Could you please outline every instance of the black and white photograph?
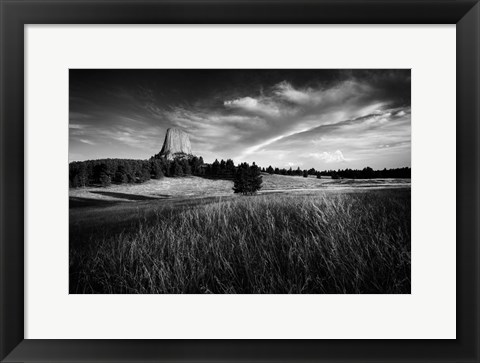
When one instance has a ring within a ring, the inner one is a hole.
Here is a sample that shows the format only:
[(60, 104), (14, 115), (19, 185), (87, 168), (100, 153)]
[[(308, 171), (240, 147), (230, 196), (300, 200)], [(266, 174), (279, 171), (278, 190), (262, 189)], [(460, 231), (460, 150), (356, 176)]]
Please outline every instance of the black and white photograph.
[(411, 69), (69, 69), (69, 294), (411, 294)]

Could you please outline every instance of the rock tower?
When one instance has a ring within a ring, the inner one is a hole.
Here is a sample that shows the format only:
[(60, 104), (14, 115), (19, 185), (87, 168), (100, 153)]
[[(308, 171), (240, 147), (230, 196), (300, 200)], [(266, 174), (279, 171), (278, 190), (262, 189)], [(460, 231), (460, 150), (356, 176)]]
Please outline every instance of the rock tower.
[(177, 128), (169, 128), (168, 127), (163, 146), (160, 152), (160, 156), (167, 158), (168, 160), (172, 160), (176, 157), (188, 156), (192, 154), (191, 145), (188, 134), (185, 132)]

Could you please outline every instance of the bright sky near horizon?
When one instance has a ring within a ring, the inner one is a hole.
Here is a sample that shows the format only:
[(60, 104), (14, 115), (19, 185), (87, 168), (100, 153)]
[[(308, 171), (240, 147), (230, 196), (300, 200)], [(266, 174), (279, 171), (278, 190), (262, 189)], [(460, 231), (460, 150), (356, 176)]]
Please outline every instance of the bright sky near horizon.
[(189, 133), (193, 154), (203, 157), (206, 162), (230, 158), (236, 163), (254, 161), (261, 166), (313, 168), (318, 170), (372, 167), (378, 169), (411, 166), (411, 71), (406, 69), (392, 70), (338, 70), (330, 69), (308, 70), (197, 70), (193, 69), (125, 70), (70, 70), (69, 139), (69, 161), (106, 158), (146, 159), (160, 151), (168, 127), (177, 127)]

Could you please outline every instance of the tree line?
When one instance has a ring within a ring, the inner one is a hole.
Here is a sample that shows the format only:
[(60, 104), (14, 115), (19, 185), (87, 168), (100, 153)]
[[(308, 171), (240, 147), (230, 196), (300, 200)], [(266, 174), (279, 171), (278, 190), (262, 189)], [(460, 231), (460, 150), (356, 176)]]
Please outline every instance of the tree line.
[(407, 167), (390, 169), (374, 170), (370, 166), (362, 169), (348, 169), (328, 170), (318, 171), (314, 168), (301, 170), (298, 166), (296, 170), (291, 168), (287, 169), (269, 166), (269, 167), (260, 169), (264, 172), (271, 174), (308, 177), (310, 175), (314, 175), (318, 178), (325, 176), (329, 176), (334, 179), (344, 178), (351, 179), (362, 179), (385, 178), (411, 178), (411, 168)]
[(206, 164), (204, 170), (204, 175), (211, 178), (231, 180), (234, 179), (237, 169), (232, 159), (223, 160), (223, 158), (220, 162), (217, 158), (212, 164)]
[(374, 170), (369, 167), (361, 169), (345, 169), (317, 171), (313, 168), (303, 170), (299, 167), (286, 169), (274, 168), (270, 166), (266, 168), (260, 168), (254, 162), (251, 166), (247, 163), (241, 163), (236, 167), (232, 159), (222, 160), (216, 159), (212, 164), (206, 164), (201, 156), (184, 156), (169, 160), (157, 154), (148, 160), (114, 159), (106, 159), (90, 160), (79, 162), (73, 162), (69, 164), (69, 181), (70, 187), (100, 186), (107, 186), (112, 184), (141, 183), (151, 179), (160, 179), (164, 177), (179, 177), (192, 175), (216, 179), (234, 180), (234, 191), (246, 194), (253, 193), (256, 187), (261, 188), (261, 172), (272, 174), (308, 177), (312, 174), (318, 178), (329, 176), (334, 179), (344, 178), (353, 179), (396, 178), (411, 178), (411, 168), (407, 167), (392, 169)]
[(193, 157), (187, 158), (168, 160), (162, 157), (158, 158), (153, 157), (149, 160), (107, 159), (90, 160), (79, 162), (71, 162), (69, 165), (69, 181), (70, 187), (79, 187), (99, 185), (106, 186), (113, 184), (142, 183), (151, 179), (160, 179), (164, 177), (175, 177), (191, 175), (203, 175), (204, 171), (204, 162), (202, 157), (191, 156)]
[(69, 167), (69, 181), (70, 187), (101, 186), (108, 186), (113, 184), (142, 183), (151, 179), (160, 179), (164, 177), (177, 177), (194, 175), (212, 178), (234, 180), (234, 185), (233, 189), (235, 193), (253, 194), (261, 188), (262, 182), (261, 170), (254, 162), (251, 167), (248, 163), (241, 163), (236, 167), (232, 159), (217, 161), (216, 159), (212, 164), (205, 164), (202, 157), (191, 156), (187, 158), (177, 158), (170, 160), (163, 157), (155, 156), (147, 160), (111, 159), (90, 160), (79, 162), (70, 162)]

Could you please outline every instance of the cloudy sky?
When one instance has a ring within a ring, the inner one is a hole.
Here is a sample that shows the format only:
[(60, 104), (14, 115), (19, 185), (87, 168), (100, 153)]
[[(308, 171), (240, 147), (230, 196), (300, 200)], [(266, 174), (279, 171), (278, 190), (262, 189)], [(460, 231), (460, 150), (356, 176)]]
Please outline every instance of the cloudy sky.
[(230, 158), (236, 163), (254, 161), (261, 166), (327, 169), (361, 168), (369, 166), (375, 169), (411, 166), (411, 83), (410, 70), (166, 70), (70, 70), (69, 141), (69, 161), (103, 158), (119, 158), (146, 159), (160, 151), (168, 127), (178, 127), (189, 133), (193, 154), (204, 157), (206, 162)]

